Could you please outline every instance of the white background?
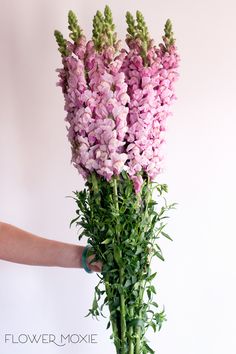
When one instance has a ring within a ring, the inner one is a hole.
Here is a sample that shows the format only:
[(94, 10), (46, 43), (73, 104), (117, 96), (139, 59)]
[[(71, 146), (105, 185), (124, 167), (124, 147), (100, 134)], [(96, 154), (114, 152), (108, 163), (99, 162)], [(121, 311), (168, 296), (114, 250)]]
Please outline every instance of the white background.
[[(77, 14), (87, 36), (91, 36), (92, 19), (97, 9), (103, 10), (106, 3), (111, 6), (119, 35), (124, 40), (126, 27), (124, 18), (126, 10), (133, 12), (138, 9), (144, 13), (151, 34), (156, 41), (160, 41), (165, 20), (171, 17), (181, 58), (181, 77), (177, 87), (178, 100), (173, 107), (174, 116), (169, 119), (165, 171), (159, 180), (169, 185), (169, 200), (179, 202), (177, 211), (172, 213), (169, 230), (175, 242), (165, 240), (161, 242), (166, 262), (157, 262), (152, 266), (159, 272), (155, 284), (158, 289), (158, 302), (165, 305), (168, 319), (160, 333), (148, 336), (158, 354), (235, 354), (236, 305), (235, 244), (235, 150), (236, 110), (235, 106), (236, 82), (235, 1), (204, 0), (126, 1), (1, 0), (0, 23), (0, 79), (1, 100), (0, 133), (0, 220), (10, 223), (41, 236), (73, 243), (77, 242), (76, 229), (69, 229), (69, 222), (75, 214), (75, 206), (72, 199), (64, 198), (74, 190), (83, 188), (83, 181), (70, 162), (70, 148), (66, 138), (62, 92), (54, 85), (58, 78), (54, 68), (62, 66), (53, 35), (55, 27), (67, 34), (67, 11), (72, 8)], [(97, 275), (87, 275), (83, 270), (35, 267), (26, 266), (0, 261), (0, 352), (4, 354), (38, 354), (60, 354), (115, 353), (109, 338), (110, 332), (105, 331), (107, 321), (102, 318), (100, 322), (84, 317), (92, 301), (94, 287), (97, 282)], [(69, 345), (62, 348), (47, 344), (37, 345), (3, 344), (4, 333), (64, 333), (97, 333), (98, 344)]]

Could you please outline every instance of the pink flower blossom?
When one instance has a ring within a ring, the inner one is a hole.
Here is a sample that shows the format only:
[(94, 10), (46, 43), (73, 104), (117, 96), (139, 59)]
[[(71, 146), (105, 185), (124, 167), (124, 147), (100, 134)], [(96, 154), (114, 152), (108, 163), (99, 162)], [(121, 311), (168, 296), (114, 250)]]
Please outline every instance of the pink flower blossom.
[(137, 192), (140, 188), (141, 178), (135, 178), (140, 171), (145, 171), (152, 181), (162, 170), (162, 155), (160, 147), (164, 144), (164, 137), (163, 133), (166, 129), (166, 118), (170, 115), (169, 106), (175, 98), (173, 88), (173, 84), (176, 80), (178, 76), (176, 69), (178, 67), (179, 57), (174, 44), (167, 49), (163, 46), (156, 48), (153, 41), (147, 55), (148, 63), (147, 67), (143, 61), (140, 50), (140, 46), (137, 41), (136, 46), (132, 40), (129, 44), (129, 51), (125, 59), (122, 69), (126, 75), (126, 81), (128, 85), (128, 92), (130, 99), (128, 106), (129, 110), (127, 119), (128, 123), (128, 130), (126, 136), (127, 145), (126, 152), (128, 155), (128, 172), (134, 183), (134, 187)]
[(171, 114), (169, 107), (176, 98), (174, 91), (174, 84), (178, 77), (177, 71), (179, 59), (175, 45), (167, 47), (161, 43), (157, 48), (151, 40), (147, 55), (147, 62), (144, 63), (141, 53), (141, 43), (139, 39), (132, 39), (128, 41), (129, 48), (128, 52), (124, 49), (118, 49), (119, 45), (115, 47), (106, 47), (100, 52), (96, 52), (93, 41), (86, 42), (86, 37), (82, 36), (76, 44), (67, 41), (67, 47), (71, 54), (63, 58), (63, 68), (57, 69), (59, 80), (57, 85), (62, 87), (65, 100), (65, 109), (67, 113), (65, 120), (68, 124), (67, 129), (67, 136), (71, 144), (72, 157), (71, 161), (85, 179), (94, 171), (99, 175), (109, 181), (112, 177), (120, 174), (123, 170), (127, 172), (133, 182), (135, 192), (140, 193), (146, 173), (152, 181), (163, 169), (163, 147), (165, 143), (166, 120)]

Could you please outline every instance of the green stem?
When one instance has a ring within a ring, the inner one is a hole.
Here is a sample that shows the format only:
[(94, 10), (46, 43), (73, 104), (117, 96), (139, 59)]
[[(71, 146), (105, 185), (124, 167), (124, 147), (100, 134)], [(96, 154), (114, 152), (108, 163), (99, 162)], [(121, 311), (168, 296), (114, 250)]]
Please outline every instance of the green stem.
[[(136, 326), (135, 329), (135, 354), (139, 354), (140, 353), (141, 339), (141, 335), (142, 333), (141, 328), (140, 326)], [(141, 308), (143, 300), (144, 292), (146, 284), (146, 280), (141, 282), (139, 290), (139, 301), (138, 305), (139, 311), (138, 310), (139, 316), (139, 318), (142, 318), (142, 313)]]
[(135, 349), (135, 354), (140, 354), (140, 345), (141, 341), (140, 340), (141, 332), (141, 328), (140, 326), (136, 326), (135, 331), (136, 342)]
[[(117, 351), (118, 354), (119, 352), (119, 341), (118, 330), (116, 320), (113, 320), (110, 316), (110, 320), (112, 325), (112, 329), (114, 337), (114, 343), (116, 347)], [(110, 314), (112, 310), (111, 303), (112, 296), (110, 290), (110, 284), (108, 279), (106, 279), (105, 282), (105, 286), (106, 292), (108, 299), (108, 304), (110, 312)]]
[[(125, 297), (123, 293), (124, 273), (124, 267), (120, 265), (119, 266), (119, 273), (121, 290), (120, 297), (120, 325), (121, 331), (120, 335), (121, 343), (121, 354), (126, 354), (126, 314), (125, 301)], [(118, 215), (119, 213), (119, 206), (118, 197), (117, 184), (117, 180), (118, 179), (114, 178), (114, 190), (115, 204), (117, 212)], [(118, 246), (121, 246), (120, 234), (117, 231), (117, 236)], [(118, 219), (117, 224), (119, 224), (119, 220)]]
[[(134, 344), (132, 339), (133, 333), (133, 326), (130, 326), (129, 331), (129, 354), (134, 354)], [(130, 310), (130, 318), (132, 319), (134, 315), (134, 310), (132, 307)]]
[[(121, 293), (120, 296), (120, 306), (121, 324), (121, 352), (122, 354), (126, 354), (125, 346), (126, 342), (126, 318), (125, 314), (126, 310), (125, 305), (125, 298), (123, 293)], [(124, 268), (121, 268), (120, 271), (120, 284), (122, 287), (123, 283), (124, 273)]]
[[(135, 329), (135, 354), (140, 354), (141, 346), (141, 341), (142, 329), (140, 326), (136, 326)], [(138, 303), (139, 311), (139, 318), (142, 318), (142, 312), (141, 308), (142, 306), (144, 293), (146, 285), (146, 280), (143, 280), (140, 285), (139, 292), (139, 305)], [(148, 220), (148, 214), (149, 208), (148, 210), (148, 205), (150, 201), (151, 193), (151, 191), (149, 187), (150, 185), (150, 181), (148, 176), (147, 186), (148, 190), (148, 192), (146, 196), (146, 202), (145, 215), (146, 223)], [(145, 228), (144, 230), (144, 234), (146, 232)]]

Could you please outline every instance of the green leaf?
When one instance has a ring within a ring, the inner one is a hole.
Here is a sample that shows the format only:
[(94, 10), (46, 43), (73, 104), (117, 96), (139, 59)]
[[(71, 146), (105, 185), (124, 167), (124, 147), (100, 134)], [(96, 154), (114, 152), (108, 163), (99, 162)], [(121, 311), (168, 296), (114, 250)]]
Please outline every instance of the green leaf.
[(129, 326), (133, 327), (131, 326), (139, 327), (143, 328), (144, 326), (144, 321), (141, 319), (134, 319), (129, 322)]
[(114, 257), (117, 263), (117, 264), (121, 266), (122, 264), (121, 252), (119, 246), (115, 244), (114, 247)]
[(151, 286), (150, 284), (149, 289), (152, 293), (156, 294), (156, 291), (154, 286), (152, 284)]
[(154, 331), (155, 333), (156, 331), (156, 326), (155, 322), (151, 321), (150, 324)]
[(155, 251), (154, 255), (161, 259), (163, 262), (165, 260), (161, 253), (157, 251)]
[(168, 185), (167, 184), (163, 184), (162, 183), (161, 188), (164, 192), (168, 193)]
[(107, 330), (110, 326), (110, 321), (109, 321), (106, 328)]
[(101, 241), (101, 244), (108, 244), (112, 242), (113, 241), (109, 238), (105, 239), (102, 243)]
[(157, 274), (157, 272), (154, 273), (147, 278), (148, 283), (149, 282), (153, 279), (154, 279)]
[(127, 279), (124, 285), (125, 288), (129, 287), (132, 283), (130, 279)]
[(135, 255), (138, 255), (142, 253), (143, 252), (143, 248), (140, 246), (138, 246), (136, 250)]
[(71, 227), (73, 223), (75, 223), (79, 218), (79, 216), (75, 218), (70, 222), (69, 226)]
[(85, 317), (89, 317), (88, 316), (92, 315), (91, 309), (90, 309), (87, 315), (83, 316)]
[(162, 231), (161, 234), (168, 239), (172, 241), (174, 240), (166, 233)]
[(143, 343), (144, 347), (148, 350), (148, 353), (153, 354), (155, 354), (154, 350), (145, 342)]

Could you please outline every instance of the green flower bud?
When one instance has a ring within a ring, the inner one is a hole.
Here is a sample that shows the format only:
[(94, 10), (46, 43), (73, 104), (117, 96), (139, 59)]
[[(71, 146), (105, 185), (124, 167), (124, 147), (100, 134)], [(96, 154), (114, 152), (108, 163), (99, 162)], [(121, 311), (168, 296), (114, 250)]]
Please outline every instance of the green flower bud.
[(111, 10), (107, 4), (105, 7), (104, 14), (105, 18), (105, 22), (106, 22), (112, 26), (113, 25), (113, 21), (112, 14)]
[(57, 30), (55, 30), (54, 33), (54, 35), (56, 39), (56, 41), (58, 45), (58, 49), (62, 56), (68, 56), (70, 54), (67, 48), (67, 42), (64, 38), (61, 32)]
[(129, 12), (127, 12), (126, 15), (126, 21), (128, 26), (127, 31), (130, 36), (134, 38), (135, 38), (136, 34), (136, 31), (135, 20), (131, 13)]
[(93, 37), (92, 37), (95, 47), (98, 51), (101, 49), (102, 41), (102, 35), (104, 23), (104, 19), (102, 13), (99, 11), (97, 11), (96, 14), (93, 19)]
[(78, 24), (78, 20), (75, 14), (71, 9), (68, 14), (68, 28), (71, 32), (70, 31), (69, 37), (76, 43), (78, 41), (82, 34), (82, 31), (79, 25)]
[(104, 11), (104, 15), (99, 11), (98, 10), (95, 16), (94, 15), (93, 24), (93, 38), (92, 38), (95, 45), (95, 47), (97, 51), (101, 51), (105, 46), (115, 46), (116, 38), (115, 31), (114, 33), (115, 27), (113, 20), (112, 13), (109, 7), (107, 6), (106, 6)]
[(163, 38), (165, 42), (167, 51), (169, 47), (169, 46), (173, 45), (175, 42), (175, 40), (173, 36), (174, 34), (172, 30), (172, 24), (170, 20), (171, 19), (167, 19), (166, 24), (165, 22), (164, 33), (164, 38)]

